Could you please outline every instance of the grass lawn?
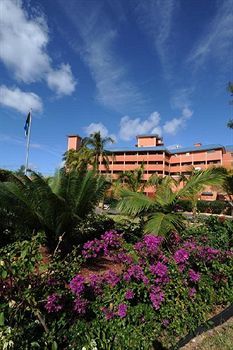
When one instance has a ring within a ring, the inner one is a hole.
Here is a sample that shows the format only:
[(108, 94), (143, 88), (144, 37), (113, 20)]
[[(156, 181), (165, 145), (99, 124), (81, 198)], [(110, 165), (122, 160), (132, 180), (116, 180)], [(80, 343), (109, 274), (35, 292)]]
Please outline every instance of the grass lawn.
[(185, 346), (180, 349), (185, 350), (232, 350), (233, 348), (233, 318), (232, 318), (228, 320), (228, 321), (212, 330), (210, 330), (197, 337), (192, 341)]

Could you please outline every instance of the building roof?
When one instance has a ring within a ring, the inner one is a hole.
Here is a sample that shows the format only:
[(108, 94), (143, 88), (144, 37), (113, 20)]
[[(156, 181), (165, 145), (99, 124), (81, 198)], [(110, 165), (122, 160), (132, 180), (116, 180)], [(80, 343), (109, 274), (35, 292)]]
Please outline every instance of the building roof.
[(136, 136), (136, 138), (145, 137), (151, 137), (162, 138), (157, 134), (140, 134)]
[(233, 151), (233, 145), (229, 145), (225, 146), (225, 149), (228, 151)]
[(113, 152), (131, 152), (129, 151), (136, 152), (134, 151), (138, 152), (153, 151), (163, 151), (169, 153), (170, 153), (168, 149), (167, 149), (163, 146), (145, 147), (139, 147), (133, 146), (135, 147), (126, 148), (108, 149), (108, 151)]
[[(117, 152), (128, 152), (132, 151), (133, 152), (138, 151), (136, 152), (153, 151), (163, 151), (170, 154), (177, 154), (191, 152), (197, 152), (209, 150), (219, 149), (223, 149), (226, 148), (222, 145), (218, 144), (212, 144), (208, 145), (204, 145), (196, 147), (194, 146), (187, 147), (183, 148), (179, 148), (171, 150), (170, 150), (163, 146), (145, 147), (139, 147), (133, 146), (135, 147), (125, 148), (109, 149), (109, 151), (114, 153)], [(227, 146), (229, 150), (233, 149), (233, 145), (231, 146)]]
[(183, 148), (179, 148), (171, 150), (170, 151), (171, 154), (185, 153), (190, 152), (196, 152), (210, 150), (219, 149), (223, 149), (224, 147), (223, 145), (217, 144), (209, 144), (211, 145), (194, 146), (187, 147)]

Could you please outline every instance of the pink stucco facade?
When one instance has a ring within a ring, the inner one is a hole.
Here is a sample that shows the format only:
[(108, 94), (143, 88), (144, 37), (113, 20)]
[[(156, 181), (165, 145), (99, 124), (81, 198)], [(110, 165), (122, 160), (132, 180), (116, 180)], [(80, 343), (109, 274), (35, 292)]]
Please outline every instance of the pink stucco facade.
[[(221, 145), (204, 145), (198, 143), (191, 147), (170, 150), (165, 147), (161, 138), (156, 135), (139, 135), (137, 138), (137, 145), (131, 149), (124, 149), (112, 150), (109, 157), (110, 161), (108, 172), (100, 160), (99, 168), (102, 174), (110, 176), (113, 180), (118, 178), (118, 177), (121, 172), (137, 169), (143, 162), (145, 171), (144, 176), (144, 181), (148, 180), (152, 174), (157, 174), (161, 176), (171, 175), (172, 176), (177, 176), (181, 174), (188, 175), (193, 167), (196, 169), (206, 169), (215, 166), (223, 166), (229, 169), (233, 169), (233, 146), (225, 147)], [(75, 136), (70, 136), (68, 139), (68, 149), (75, 149), (75, 144), (79, 145), (81, 141), (79, 136), (77, 143), (75, 143)], [(211, 196), (209, 195), (210, 189), (208, 189), (204, 192), (208, 193), (207, 198), (202, 198), (205, 199), (212, 200), (216, 199), (216, 192)], [(153, 189), (148, 187), (146, 191), (149, 195), (153, 193)]]

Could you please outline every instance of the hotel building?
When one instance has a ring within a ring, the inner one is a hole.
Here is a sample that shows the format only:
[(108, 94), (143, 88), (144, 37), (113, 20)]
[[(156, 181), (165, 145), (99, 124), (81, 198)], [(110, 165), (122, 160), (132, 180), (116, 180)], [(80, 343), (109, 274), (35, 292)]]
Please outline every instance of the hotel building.
[[(136, 136), (137, 142), (134, 147), (121, 149), (113, 149), (109, 150), (110, 154), (109, 158), (110, 160), (109, 169), (107, 170), (100, 160), (99, 168), (102, 174), (110, 175), (113, 180), (117, 179), (120, 173), (126, 171), (134, 170), (144, 163), (144, 169), (145, 169), (143, 181), (147, 181), (153, 173), (162, 176), (170, 175), (173, 176), (177, 176), (182, 174), (189, 175), (191, 171), (191, 168), (199, 169), (206, 169), (215, 166), (222, 166), (228, 169), (233, 169), (233, 145), (229, 146), (225, 146), (218, 144), (202, 145), (201, 143), (197, 143), (190, 147), (171, 149), (169, 149), (164, 146), (163, 139), (157, 135), (140, 135)], [(80, 136), (76, 135), (68, 135), (68, 150), (73, 149), (78, 150), (82, 140)], [(208, 189), (201, 196), (202, 199), (215, 200), (218, 194)], [(153, 194), (153, 188), (147, 187), (146, 191), (148, 195)]]

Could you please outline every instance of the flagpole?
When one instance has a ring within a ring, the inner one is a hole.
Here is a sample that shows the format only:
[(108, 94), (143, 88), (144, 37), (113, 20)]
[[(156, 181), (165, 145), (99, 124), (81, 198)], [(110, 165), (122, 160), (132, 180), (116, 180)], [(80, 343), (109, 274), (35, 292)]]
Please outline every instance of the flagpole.
[(32, 108), (29, 113), (30, 113), (30, 119), (28, 133), (27, 137), (26, 152), (26, 156), (25, 171), (25, 175), (27, 175), (28, 167), (29, 154), (30, 142), (31, 127), (32, 119)]

